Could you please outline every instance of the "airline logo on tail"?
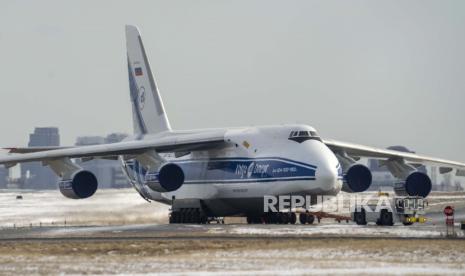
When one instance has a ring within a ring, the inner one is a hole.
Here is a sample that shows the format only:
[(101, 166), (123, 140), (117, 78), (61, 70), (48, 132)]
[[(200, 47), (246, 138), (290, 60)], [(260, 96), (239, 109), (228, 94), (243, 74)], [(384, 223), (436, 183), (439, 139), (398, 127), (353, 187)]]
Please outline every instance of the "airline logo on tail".
[(140, 110), (143, 110), (144, 109), (146, 97), (145, 93), (145, 89), (142, 85), (139, 90), (139, 106)]
[(154, 134), (171, 130), (169, 122), (164, 110), (161, 97), (158, 91), (145, 51), (139, 31), (135, 26), (126, 26), (126, 37), (130, 93), (133, 106), (134, 133), (139, 134)]

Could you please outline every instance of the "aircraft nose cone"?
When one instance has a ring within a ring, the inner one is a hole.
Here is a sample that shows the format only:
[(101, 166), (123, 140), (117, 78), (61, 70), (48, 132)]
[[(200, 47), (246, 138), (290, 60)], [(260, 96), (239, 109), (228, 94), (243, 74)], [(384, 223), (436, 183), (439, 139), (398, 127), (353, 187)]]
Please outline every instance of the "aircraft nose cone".
[(319, 183), (324, 190), (334, 190), (338, 188), (339, 184), (337, 167), (335, 166), (330, 166), (329, 164), (325, 164), (318, 167), (316, 173), (316, 178)]

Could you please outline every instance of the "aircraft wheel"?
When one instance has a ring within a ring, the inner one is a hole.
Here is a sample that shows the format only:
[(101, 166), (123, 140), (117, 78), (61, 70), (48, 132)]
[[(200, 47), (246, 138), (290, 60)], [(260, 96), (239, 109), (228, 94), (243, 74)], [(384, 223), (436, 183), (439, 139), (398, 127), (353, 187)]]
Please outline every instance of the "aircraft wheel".
[(306, 224), (307, 222), (307, 214), (305, 213), (300, 213), (299, 218), (300, 224)]
[(176, 212), (172, 212), (170, 216), (170, 224), (177, 223), (178, 223), (177, 221), (178, 213)]
[(284, 213), (283, 216), (284, 220), (284, 224), (289, 224), (290, 220), (290, 214), (288, 213)]
[(195, 212), (197, 212), (193, 209), (192, 209), (188, 211), (188, 216), (189, 220), (188, 223), (197, 223), (197, 221), (195, 219)]
[(192, 222), (198, 224), (200, 223), (200, 215), (198, 210), (197, 209), (195, 210), (191, 213), (192, 217)]
[(272, 223), (277, 224), (281, 224), (280, 215), (280, 213), (273, 213), (273, 218), (274, 222)]
[(191, 214), (190, 210), (185, 210), (184, 213), (184, 222), (182, 223), (191, 223)]
[(178, 212), (174, 212), (174, 223), (178, 223), (177, 224), (181, 223), (181, 216), (180, 212), (176, 211)]
[(381, 209), (380, 220), (380, 224), (386, 226), (392, 226), (393, 224), (393, 220), (392, 213), (385, 209), (383, 209), (382, 211)]
[(276, 212), (276, 223), (279, 224), (283, 224), (283, 222), (282, 213), (278, 212), (277, 214)]
[(275, 224), (278, 223), (278, 217), (277, 213), (267, 213), (266, 218), (267, 216), (267, 223), (271, 224)]
[(271, 217), (269, 213), (265, 213), (263, 216), (263, 220), (265, 224), (270, 224), (271, 222)]
[(290, 218), (289, 220), (290, 224), (296, 224), (297, 218), (295, 213), (290, 213)]
[(207, 224), (208, 220), (207, 216), (205, 214), (201, 213), (200, 215), (199, 213), (199, 223), (202, 224)]
[(355, 212), (354, 215), (354, 221), (355, 221), (357, 225), (365, 225), (367, 224), (366, 220), (366, 216), (365, 211), (363, 208), (360, 212)]
[(259, 217), (258, 217), (254, 215), (249, 215), (251, 216), (247, 216), (247, 223), (250, 224), (255, 224), (259, 223)]
[(184, 210), (180, 210), (179, 215), (179, 223), (186, 223), (186, 212)]
[(279, 220), (280, 224), (288, 224), (289, 222), (289, 214), (287, 213), (279, 213)]
[(307, 223), (309, 224), (313, 224), (315, 219), (315, 216), (311, 214), (307, 214)]

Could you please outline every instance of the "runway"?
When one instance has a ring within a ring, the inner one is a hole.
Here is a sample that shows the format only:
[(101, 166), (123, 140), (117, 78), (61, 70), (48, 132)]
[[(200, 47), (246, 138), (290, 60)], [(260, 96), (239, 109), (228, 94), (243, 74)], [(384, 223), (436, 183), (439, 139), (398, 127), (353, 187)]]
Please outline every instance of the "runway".
[[(408, 226), (399, 225), (382, 227), (374, 225), (360, 226), (353, 224), (329, 222), (314, 225), (269, 225), (223, 224), (198, 225), (184, 224), (152, 224), (130, 225), (100, 226), (59, 226), (10, 228), (0, 229), (0, 241), (14, 240), (19, 241), (50, 240), (62, 241), (91, 240), (118, 240), (123, 239), (130, 240), (157, 239), (161, 240), (166, 239), (253, 239), (319, 239), (323, 238), (354, 239), (439, 239), (445, 237), (445, 227), (441, 225), (435, 225), (431, 224)], [(456, 234), (458, 239), (465, 238), (464, 233), (457, 228)]]
[[(444, 236), (445, 230), (443, 208), (447, 205), (454, 205), (456, 209), (456, 223), (465, 219), (465, 194), (455, 194), (437, 193), (429, 197), (429, 203), (427, 213), (428, 222), (407, 227), (400, 224), (390, 227), (379, 227), (375, 225), (359, 226), (352, 223), (337, 223), (331, 219), (323, 219), (321, 224), (305, 225), (250, 225), (244, 224), (245, 220), (236, 218), (226, 218), (226, 224), (193, 225), (187, 224), (167, 224), (168, 206), (157, 203), (148, 203), (144, 201), (132, 190), (101, 190), (93, 197), (87, 200), (73, 200), (65, 199), (56, 191), (33, 192), (21, 191), (22, 200), (16, 200), (17, 192), (6, 191), (0, 194), (0, 208), (5, 211), (0, 214), (0, 240), (20, 239), (24, 240), (41, 239), (63, 239), (96, 238), (115, 239), (148, 238), (155, 239), (184, 237), (189, 238), (240, 238), (253, 237), (257, 238), (284, 237), (297, 239), (330, 237), (348, 238), (440, 238)], [(459, 230), (456, 235), (461, 239), (465, 234)]]
[(64, 199), (55, 192), (22, 192), (23, 200), (15, 200), (16, 192), (0, 192), (0, 206), (4, 211), (0, 215), (0, 275), (96, 274), (129, 275), (145, 274), (164, 275), (375, 275), (465, 275), (465, 236), (457, 225), (457, 238), (451, 239), (444, 238), (445, 229), (443, 221), (442, 209), (445, 204), (452, 204), (456, 207), (458, 220), (464, 215), (464, 195), (437, 194), (431, 197), (428, 211), (429, 223), (410, 226), (396, 225), (389, 227), (371, 225), (363, 226), (326, 219), (321, 224), (305, 225), (247, 225), (236, 219), (226, 219), (227, 224), (192, 225), (188, 224), (166, 224), (168, 209), (165, 205), (145, 203), (130, 190), (102, 191), (89, 201), (72, 201)]

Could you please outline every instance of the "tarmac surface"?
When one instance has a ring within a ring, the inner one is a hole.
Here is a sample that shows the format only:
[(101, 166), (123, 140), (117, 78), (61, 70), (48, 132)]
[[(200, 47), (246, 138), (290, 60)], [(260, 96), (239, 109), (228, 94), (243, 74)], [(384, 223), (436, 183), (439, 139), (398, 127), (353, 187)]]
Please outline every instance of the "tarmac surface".
[(237, 219), (226, 219), (226, 224), (195, 225), (191, 224), (166, 224), (168, 208), (163, 205), (146, 203), (128, 190), (116, 191), (103, 191), (94, 199), (87, 201), (72, 201), (60, 198), (56, 192), (22, 193), (24, 200), (14, 200), (16, 194), (9, 192), (0, 193), (0, 275), (74, 275), (78, 274), (99, 275), (272, 275), (465, 275), (465, 236), (458, 223), (454, 226), (456, 236), (447, 239), (442, 211), (445, 205), (454, 205), (456, 209), (456, 222), (460, 221), (465, 213), (465, 194), (435, 194), (429, 199), (428, 222), (424, 224), (384, 226), (371, 224), (364, 226), (344, 222), (338, 223), (331, 219), (325, 219), (312, 225), (268, 225), (260, 224), (248, 225)]
[[(310, 225), (280, 225), (264, 224), (258, 225), (236, 224), (210, 224), (206, 225), (184, 224), (151, 224), (129, 225), (97, 226), (59, 226), (8, 228), (0, 230), (0, 241), (42, 241), (49, 240), (60, 241), (93, 240), (137, 240), (150, 239), (154, 240), (173, 239), (209, 239), (213, 240), (224, 239), (274, 239), (278, 238), (285, 239), (319, 239), (323, 238), (354, 239), (438, 239), (445, 238), (446, 228), (442, 225), (435, 225), (431, 224), (407, 226), (400, 225), (388, 226), (379, 226), (373, 225), (361, 226), (350, 223), (339, 223), (330, 221), (325, 223)], [(456, 225), (455, 230), (457, 239), (465, 239), (464, 232)]]

